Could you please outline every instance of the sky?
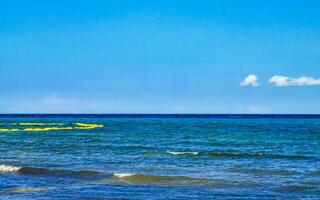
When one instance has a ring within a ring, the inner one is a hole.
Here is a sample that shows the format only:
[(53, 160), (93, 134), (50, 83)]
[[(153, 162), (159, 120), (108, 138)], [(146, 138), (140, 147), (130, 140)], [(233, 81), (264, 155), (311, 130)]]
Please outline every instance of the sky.
[(0, 8), (0, 113), (197, 113), (264, 113), (315, 114), (320, 113), (320, 1), (276, 0), (160, 0), (156, 1), (142, 0), (92, 0), (88, 1), (80, 0), (49, 1), (33, 0), (26, 1), (12, 0), (2, 0)]

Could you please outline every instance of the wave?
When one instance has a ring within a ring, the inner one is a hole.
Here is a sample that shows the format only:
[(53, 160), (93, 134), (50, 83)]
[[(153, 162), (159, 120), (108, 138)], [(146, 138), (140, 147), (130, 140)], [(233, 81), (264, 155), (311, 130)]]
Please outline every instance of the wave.
[[(80, 170), (81, 171), (58, 169), (37, 168), (31, 167), (20, 167), (8, 165), (0, 165), (0, 173), (16, 173), (26, 175), (52, 176), (62, 177), (81, 178), (90, 178), (90, 180), (104, 180), (112, 184), (112, 183), (121, 184), (121, 183), (128, 184), (155, 184), (178, 185), (209, 185), (210, 183), (209, 179), (184, 176), (165, 176), (148, 174), (130, 173), (105, 173), (96, 171)], [(29, 191), (29, 188), (17, 188), (10, 192), (18, 192)]]
[(110, 179), (111, 178), (116, 178), (122, 182), (131, 183), (148, 183), (183, 182), (185, 183), (190, 182), (199, 182), (207, 180), (203, 178), (197, 178), (185, 176), (165, 176), (145, 174), (133, 173), (119, 173), (107, 174), (102, 172), (86, 170), (82, 170), (78, 171), (74, 170), (56, 169), (39, 168), (31, 167), (22, 167), (7, 165), (0, 165), (0, 172), (5, 173), (17, 173), (25, 175), (36, 175), (59, 176), (82, 177), (98, 177)]
[(292, 159), (297, 160), (310, 159), (315, 158), (315, 157), (303, 155), (297, 155), (277, 154), (257, 153), (252, 153), (232, 152), (199, 152), (193, 151), (195, 152), (173, 151), (167, 151), (166, 153), (173, 155), (185, 155), (200, 156), (204, 156), (206, 155), (210, 157), (219, 158), (219, 157), (224, 158), (259, 158), (278, 159)]
[(129, 177), (137, 174), (134, 173), (113, 173), (113, 176), (120, 178), (121, 178)]
[(82, 170), (78, 171), (68, 170), (55, 169), (37, 168), (28, 167), (24, 167), (18, 170), (18, 172), (22, 174), (35, 175), (50, 175), (67, 176), (86, 177), (99, 175), (100, 173), (101, 172), (86, 170)]
[(179, 152), (171, 151), (167, 151), (168, 154), (177, 155), (197, 155), (200, 153), (198, 152)]
[[(157, 175), (153, 174), (131, 173), (107, 173), (95, 171), (85, 170), (75, 171), (77, 170), (52, 169), (42, 168), (26, 167), (22, 167), (7, 165), (0, 165), (0, 173), (15, 173), (24, 175), (45, 176), (63, 177), (70, 178), (85, 178), (85, 180), (96, 181), (96, 183), (121, 184), (137, 184), (146, 185), (150, 184), (166, 186), (202, 186), (218, 188), (243, 187), (253, 187), (252, 183), (232, 183), (226, 182), (222, 180), (214, 180), (207, 178), (202, 178), (186, 176)], [(38, 191), (38, 188), (30, 188), (19, 187), (7, 189), (7, 192), (19, 193), (20, 192), (33, 192)]]
[(148, 174), (130, 173), (114, 173), (113, 176), (116, 180), (112, 179), (105, 179), (108, 183), (123, 184), (140, 184), (144, 185), (144, 184), (168, 186), (203, 186), (211, 188), (249, 188), (256, 187), (261, 186), (254, 182), (242, 182), (244, 181), (239, 182), (231, 181), (233, 182), (222, 180), (214, 180), (206, 178), (199, 178), (187, 176), (165, 176)]
[(5, 173), (7, 172), (16, 173), (28, 175), (48, 175), (67, 176), (86, 177), (92, 176), (96, 176), (100, 174), (101, 174), (101, 172), (89, 170), (82, 170), (76, 171), (72, 170), (56, 169), (39, 168), (29, 167), (22, 167), (7, 165), (0, 165), (0, 172)]
[(256, 153), (241, 153), (223, 152), (210, 152), (209, 155), (211, 157), (217, 157), (236, 158), (262, 158), (281, 159), (299, 159), (297, 160), (304, 159), (308, 159), (312, 157), (301, 155), (293, 155), (275, 154)]
[(161, 183), (168, 184), (181, 184), (186, 185), (184, 184), (201, 185), (207, 185), (210, 183), (209, 179), (184, 176), (164, 176), (147, 174), (131, 173), (114, 173), (113, 176), (118, 179), (122, 182), (134, 184), (157, 184)]
[(166, 153), (173, 155), (183, 155), (202, 156), (206, 156), (217, 158), (259, 158), (278, 159), (293, 159), (297, 160), (310, 159), (315, 158), (315, 157), (303, 155), (297, 155), (277, 154), (257, 153), (252, 153), (232, 152), (218, 152), (220, 151), (214, 152), (209, 152), (185, 151), (167, 151)]
[(4, 164), (0, 165), (0, 172), (15, 172), (21, 169), (21, 167), (19, 167), (8, 165), (2, 165)]

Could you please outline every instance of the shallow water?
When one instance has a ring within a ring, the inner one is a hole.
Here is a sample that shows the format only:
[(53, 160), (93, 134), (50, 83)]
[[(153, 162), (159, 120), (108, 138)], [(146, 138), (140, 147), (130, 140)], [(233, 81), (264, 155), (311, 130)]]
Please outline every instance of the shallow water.
[(105, 127), (85, 130), (78, 129), (30, 132), (0, 132), (0, 199), (53, 199), (101, 198), (126, 199), (189, 199), (193, 198), (204, 199), (257, 199), (320, 198), (320, 116), (306, 117), (265, 117), (261, 116), (219, 117), (176, 117), (161, 116), (154, 118), (146, 116), (124, 117), (92, 116), (46, 117), (41, 116), (32, 118), (6, 117), (0, 118), (0, 129), (11, 123), (28, 122), (73, 124), (77, 122), (86, 123), (101, 124)]

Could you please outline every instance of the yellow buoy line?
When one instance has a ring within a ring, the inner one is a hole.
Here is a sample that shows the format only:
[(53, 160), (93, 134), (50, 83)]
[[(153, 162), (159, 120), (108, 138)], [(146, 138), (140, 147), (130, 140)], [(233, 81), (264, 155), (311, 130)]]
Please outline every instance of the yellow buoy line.
[[(27, 122), (21, 122), (19, 123), (0, 123), (0, 128), (0, 132), (28, 132), (47, 131), (68, 130), (85, 130), (98, 128), (102, 128), (104, 126), (100, 124), (96, 124), (80, 123), (78, 122), (70, 124), (64, 123), (47, 123)], [(2, 128), (1, 126), (10, 126), (10, 128)], [(18, 128), (14, 127), (16, 126), (20, 126)]]

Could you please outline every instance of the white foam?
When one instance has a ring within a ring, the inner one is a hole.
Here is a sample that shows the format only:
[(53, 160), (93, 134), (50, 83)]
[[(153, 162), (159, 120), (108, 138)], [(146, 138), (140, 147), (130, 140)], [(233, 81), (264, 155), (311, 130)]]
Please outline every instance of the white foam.
[(0, 165), (0, 172), (15, 172), (21, 169), (21, 167), (12, 166), (8, 165)]
[(116, 177), (120, 178), (129, 177), (135, 175), (135, 173), (114, 173), (113, 175)]
[(188, 154), (197, 155), (200, 153), (198, 152), (179, 152), (171, 151), (167, 151), (167, 153), (174, 155), (183, 155)]

